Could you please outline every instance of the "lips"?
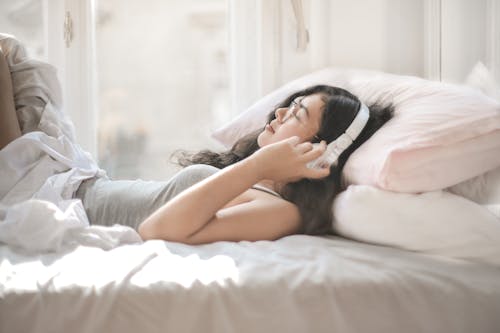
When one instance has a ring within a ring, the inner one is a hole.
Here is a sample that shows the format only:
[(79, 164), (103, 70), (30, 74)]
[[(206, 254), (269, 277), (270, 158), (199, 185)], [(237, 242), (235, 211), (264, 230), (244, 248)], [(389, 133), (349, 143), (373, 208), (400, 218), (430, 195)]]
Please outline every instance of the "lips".
[(265, 128), (267, 130), (271, 132), (271, 133), (275, 133), (274, 129), (273, 128), (270, 124), (267, 124)]

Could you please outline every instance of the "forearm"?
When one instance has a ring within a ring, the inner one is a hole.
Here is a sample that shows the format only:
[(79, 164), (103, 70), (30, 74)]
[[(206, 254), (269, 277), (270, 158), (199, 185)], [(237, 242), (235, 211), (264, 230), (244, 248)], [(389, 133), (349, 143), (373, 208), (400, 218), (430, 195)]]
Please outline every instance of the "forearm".
[(19, 125), (15, 109), (12, 84), (9, 67), (3, 54), (0, 49), (0, 150), (9, 143), (21, 135), (21, 131)]
[(205, 226), (214, 217), (217, 212), (233, 199), (242, 193), (260, 180), (255, 163), (251, 157), (227, 167), (213, 175), (192, 186), (184, 191), (161, 207), (145, 220), (138, 229), (143, 239), (158, 238), (169, 240), (182, 240), (187, 238)]

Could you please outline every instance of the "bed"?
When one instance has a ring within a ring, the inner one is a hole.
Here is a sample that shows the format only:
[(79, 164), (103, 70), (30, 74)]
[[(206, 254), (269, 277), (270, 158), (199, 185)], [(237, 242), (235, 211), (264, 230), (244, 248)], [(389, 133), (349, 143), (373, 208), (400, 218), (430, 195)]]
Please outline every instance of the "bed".
[(337, 237), (318, 237), (295, 235), (273, 242), (268, 241), (231, 243), (223, 242), (199, 246), (191, 246), (160, 241), (123, 245), (107, 250), (89, 246), (77, 246), (57, 252), (37, 255), (24, 255), (6, 246), (0, 246), (0, 286), (0, 332), (286, 332), (497, 332), (500, 327), (500, 271), (498, 267), (351, 241)]
[[(81, 181), (103, 173), (93, 159), (75, 143), (71, 124), (62, 111), (55, 70), (49, 66), (26, 57), (20, 43), (11, 36), (0, 35), (1, 48), (9, 48), (18, 115), (23, 123), (23, 136), (0, 150), (0, 332), (362, 332), (500, 332), (500, 218), (479, 205), (437, 191), (419, 197), (399, 196), (397, 200), (412, 200), (414, 210), (421, 211), (422, 199), (426, 205), (434, 203), (445, 211), (469, 205), (475, 215), (461, 214), (458, 210), (452, 215), (436, 214), (433, 220), (419, 218), (420, 225), (460, 221), (489, 227), (475, 228), (468, 237), (458, 238), (446, 228), (437, 233), (417, 234), (412, 220), (412, 230), (402, 223), (396, 225), (389, 217), (377, 214), (383, 201), (371, 201), (371, 206), (349, 206), (349, 222), (343, 226), (358, 226), (371, 234), (349, 234), (348, 230), (338, 229), (340, 236), (318, 236), (292, 235), (276, 241), (240, 242), (223, 242), (194, 246), (156, 240), (143, 242), (133, 229), (118, 225), (107, 227), (89, 225), (80, 200), (75, 200), (73, 195)], [(353, 187), (336, 202), (355, 204), (364, 200), (349, 200), (352, 196), (373, 194), (373, 188)], [(392, 193), (376, 193), (373, 197), (395, 203)], [(405, 244), (395, 244), (383, 238), (388, 234)], [(440, 199), (453, 199), (453, 206), (438, 204)], [(432, 247), (422, 248), (422, 237), (432, 241)], [(406, 234), (419, 238), (418, 246), (413, 246)], [(436, 247), (436, 240), (450, 239), (446, 246)], [(366, 221), (377, 227), (378, 233), (367, 227)]]

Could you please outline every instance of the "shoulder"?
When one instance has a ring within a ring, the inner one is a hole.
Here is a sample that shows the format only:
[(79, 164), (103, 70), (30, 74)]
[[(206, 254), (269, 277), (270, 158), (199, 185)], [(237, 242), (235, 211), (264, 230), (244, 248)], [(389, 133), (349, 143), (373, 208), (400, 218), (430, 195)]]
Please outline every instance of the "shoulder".
[(177, 178), (185, 179), (187, 178), (195, 182), (199, 181), (212, 175), (221, 170), (220, 169), (210, 165), (204, 164), (194, 164), (184, 168), (178, 172), (175, 176)]
[(211, 165), (205, 164), (193, 164), (183, 168), (183, 172), (187, 170), (191, 172), (211, 173), (214, 173), (220, 170), (220, 169)]

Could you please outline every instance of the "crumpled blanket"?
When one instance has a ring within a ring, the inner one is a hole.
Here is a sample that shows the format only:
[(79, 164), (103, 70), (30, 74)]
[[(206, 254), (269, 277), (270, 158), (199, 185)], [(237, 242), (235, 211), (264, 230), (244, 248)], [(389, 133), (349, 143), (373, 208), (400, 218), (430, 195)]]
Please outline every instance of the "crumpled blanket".
[(73, 199), (73, 195), (83, 180), (96, 176), (105, 176), (105, 171), (100, 169), (90, 154), (86, 152), (76, 143), (74, 127), (62, 108), (62, 95), (56, 69), (52, 65), (30, 58), (24, 46), (12, 36), (0, 33), (0, 45), (5, 55), (11, 72), (16, 110), (23, 135), (0, 150), (0, 242), (29, 252), (58, 251), (63, 247), (78, 244), (109, 249), (121, 244), (141, 241), (140, 237), (132, 228), (116, 225), (113, 229), (90, 225), (80, 199)]

